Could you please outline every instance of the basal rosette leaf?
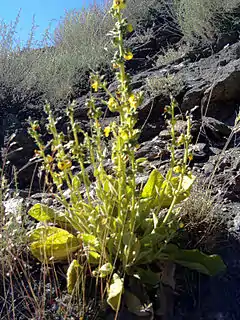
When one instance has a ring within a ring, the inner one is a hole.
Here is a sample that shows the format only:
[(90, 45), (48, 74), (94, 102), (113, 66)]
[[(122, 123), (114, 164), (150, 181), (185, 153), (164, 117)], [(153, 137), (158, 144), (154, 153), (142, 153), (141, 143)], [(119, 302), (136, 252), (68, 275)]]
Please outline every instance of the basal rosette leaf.
[(64, 213), (58, 212), (44, 204), (36, 203), (33, 207), (32, 206), (28, 212), (29, 215), (40, 222), (49, 221), (54, 222), (69, 223), (68, 219), (66, 218), (66, 214)]
[(167, 259), (188, 268), (210, 276), (214, 276), (217, 274), (226, 270), (226, 266), (220, 256), (216, 255), (209, 255), (205, 254), (197, 249), (187, 250), (181, 249), (177, 246), (173, 244), (168, 244), (162, 252), (167, 255), (166, 258)]
[(31, 232), (29, 239), (31, 243), (30, 248), (33, 255), (35, 257), (40, 261), (45, 263), (48, 262), (53, 262), (66, 261), (71, 253), (73, 253), (79, 249), (81, 245), (81, 241), (76, 237), (67, 231), (60, 228), (49, 226), (44, 226), (36, 229)]
[(134, 276), (140, 279), (142, 283), (153, 286), (153, 287), (159, 284), (161, 279), (160, 272), (153, 272), (149, 267), (145, 269), (139, 267), (136, 269), (136, 273), (135, 271)]
[(108, 291), (108, 295), (107, 302), (111, 307), (113, 310), (117, 311), (119, 308), (121, 301), (121, 297), (124, 290), (124, 286), (123, 279), (121, 279), (116, 273), (112, 275), (114, 276), (113, 277)]
[(70, 295), (74, 290), (76, 286), (77, 288), (80, 284), (81, 274), (83, 268), (82, 267), (77, 260), (74, 259), (69, 266), (67, 272), (67, 290)]

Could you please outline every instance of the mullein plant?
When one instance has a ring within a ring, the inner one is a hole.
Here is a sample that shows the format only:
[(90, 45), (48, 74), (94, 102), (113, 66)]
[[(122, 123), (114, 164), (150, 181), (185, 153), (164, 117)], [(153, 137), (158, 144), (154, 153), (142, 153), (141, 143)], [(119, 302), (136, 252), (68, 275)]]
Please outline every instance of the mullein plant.
[[(124, 292), (124, 277), (137, 277), (143, 283), (149, 283), (149, 276), (153, 274), (150, 266), (156, 262), (165, 262), (178, 263), (206, 274), (213, 275), (225, 268), (220, 257), (214, 255), (208, 256), (197, 250), (183, 250), (171, 241), (183, 227), (181, 220), (181, 204), (189, 195), (195, 179), (188, 166), (192, 156), (189, 151), (191, 140), (190, 132), (191, 126), (190, 116), (186, 117), (187, 131), (176, 138), (174, 126), (176, 122), (174, 112), (176, 105), (174, 99), (165, 110), (171, 129), (171, 143), (169, 147), (171, 157), (168, 173), (164, 176), (156, 169), (152, 169), (147, 182), (142, 186), (137, 185), (136, 179), (142, 169), (148, 165), (146, 158), (135, 159), (140, 130), (136, 128), (138, 109), (143, 100), (143, 92), (136, 92), (131, 89), (131, 79), (125, 68), (125, 63), (133, 58), (132, 51), (124, 46), (124, 38), (126, 34), (133, 31), (133, 27), (123, 16), (123, 10), (126, 6), (126, 0), (114, 0), (110, 12), (116, 24), (109, 34), (116, 49), (112, 63), (118, 83), (117, 91), (113, 93), (108, 90), (108, 85), (103, 76), (93, 72), (90, 78), (93, 93), (87, 102), (91, 133), (84, 132), (80, 125), (74, 121), (74, 103), (69, 106), (66, 111), (69, 118), (69, 134), (65, 135), (56, 128), (57, 122), (48, 104), (45, 108), (47, 115), (47, 129), (52, 138), (47, 145), (43, 144), (38, 122), (32, 120), (29, 131), (38, 146), (35, 156), (42, 160), (41, 170), (45, 172), (46, 181), (50, 180), (56, 189), (55, 196), (61, 206), (57, 210), (38, 203), (30, 209), (29, 214), (43, 224), (29, 233), (30, 248), (33, 255), (43, 263), (71, 261), (67, 272), (67, 285), (69, 293), (74, 294), (85, 291), (86, 275), (96, 277), (102, 292), (109, 304), (115, 311), (119, 310)], [(107, 105), (110, 111), (119, 114), (118, 118), (103, 129), (99, 121), (102, 115), (101, 107), (97, 107), (93, 92), (105, 91), (108, 98), (101, 102)], [(92, 166), (95, 181), (91, 183), (86, 166), (89, 162)], [(178, 148), (184, 149), (183, 159), (177, 159), (175, 155)], [(111, 172), (107, 171), (105, 164), (107, 160), (111, 162)], [(70, 198), (66, 198), (66, 186), (69, 191)], [(76, 163), (79, 170), (76, 174)]]

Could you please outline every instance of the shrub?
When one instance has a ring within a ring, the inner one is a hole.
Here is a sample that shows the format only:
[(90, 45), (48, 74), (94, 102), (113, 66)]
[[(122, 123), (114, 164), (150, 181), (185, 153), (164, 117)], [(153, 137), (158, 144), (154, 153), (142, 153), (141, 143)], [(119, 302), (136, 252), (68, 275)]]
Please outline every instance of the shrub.
[[(112, 49), (107, 32), (113, 25), (112, 18), (106, 13), (110, 5), (110, 1), (104, 5), (92, 5), (87, 9), (75, 10), (67, 12), (58, 25), (52, 35), (48, 29), (40, 42), (34, 42), (34, 36), (35, 26), (34, 21), (27, 43), (23, 44), (16, 36), (16, 30), (20, 20), (20, 12), (15, 21), (8, 24), (1, 20), (0, 49), (0, 83), (4, 85), (5, 89), (5, 95), (8, 100), (19, 102), (42, 95), (42, 98), (54, 103), (59, 100), (65, 100), (74, 95), (74, 91), (75, 87), (81, 87), (86, 90), (88, 86), (85, 75), (91, 68), (97, 70), (109, 65), (110, 58), (112, 54)], [(144, 0), (139, 1), (131, 0), (129, 4), (128, 16), (131, 16), (134, 26), (140, 21), (145, 21), (150, 17), (149, 13), (151, 8), (156, 5), (159, 1), (155, 0), (148, 1)]]
[(158, 55), (156, 63), (156, 66), (159, 67), (170, 64), (171, 63), (179, 59), (184, 57), (189, 51), (190, 50), (190, 46), (186, 44), (181, 44), (183, 45), (178, 46), (178, 48), (173, 48), (169, 47), (168, 49), (164, 50), (163, 51), (160, 55)]
[(173, 75), (161, 76), (156, 76), (158, 75), (150, 77), (146, 80), (146, 89), (151, 95), (156, 96), (161, 94), (162, 95), (166, 96), (173, 95), (180, 90), (183, 84), (182, 80)]
[(214, 40), (219, 34), (226, 19), (235, 7), (240, 4), (240, 0), (228, 0), (223, 2), (220, 0), (174, 0), (174, 3), (176, 14), (177, 19), (185, 38), (191, 42), (195, 43), (199, 41), (208, 42)]
[[(57, 210), (38, 203), (30, 209), (29, 214), (44, 224), (31, 232), (29, 236), (31, 252), (43, 263), (52, 263), (69, 259), (71, 263), (67, 272), (67, 284), (69, 293), (75, 295), (84, 294), (87, 275), (95, 277), (102, 290), (103, 297), (107, 296), (108, 303), (117, 313), (121, 306), (122, 295), (128, 290), (124, 283), (125, 278), (131, 279), (138, 278), (142, 284), (155, 286), (163, 279), (150, 268), (153, 263), (163, 262), (158, 271), (163, 273), (175, 262), (207, 274), (213, 274), (224, 269), (224, 264), (218, 256), (208, 256), (196, 250), (190, 251), (180, 249), (173, 240), (181, 226), (181, 204), (188, 197), (195, 178), (189, 170), (188, 163), (191, 156), (189, 151), (191, 122), (187, 115), (187, 131), (176, 138), (174, 129), (176, 121), (174, 114), (176, 104), (174, 100), (165, 110), (166, 116), (169, 120), (172, 140), (169, 149), (171, 154), (170, 167), (165, 177), (156, 169), (152, 170), (145, 185), (138, 186), (136, 180), (146, 163), (146, 159), (134, 159), (138, 144), (137, 140), (140, 133), (135, 127), (137, 120), (137, 110), (142, 102), (143, 93), (131, 91), (131, 80), (125, 69), (125, 61), (133, 59), (132, 52), (124, 47), (124, 36), (133, 28), (122, 15), (122, 10), (125, 6), (125, 0), (114, 0), (111, 10), (112, 17), (116, 22), (111, 34), (116, 50), (112, 61), (119, 87), (115, 93), (109, 93), (106, 80), (96, 72), (91, 75), (91, 87), (96, 92), (103, 89), (109, 98), (102, 102), (107, 105), (110, 111), (119, 113), (119, 121), (115, 120), (103, 129), (100, 124), (101, 109), (96, 106), (93, 92), (87, 103), (92, 134), (85, 133), (74, 120), (73, 115), (74, 104), (68, 107), (67, 112), (69, 119), (69, 132), (67, 136), (56, 130), (56, 121), (49, 105), (45, 106), (48, 117), (47, 128), (53, 139), (46, 146), (42, 143), (38, 122), (31, 122), (30, 133), (35, 140), (39, 149), (36, 154), (42, 161), (42, 168), (52, 180), (57, 190), (56, 198), (62, 206)], [(95, 181), (92, 185), (85, 167), (86, 163), (91, 163)], [(179, 147), (184, 149), (183, 158), (176, 160), (176, 151)], [(70, 200), (65, 198), (64, 185), (70, 190)], [(106, 171), (105, 164), (107, 160), (111, 162), (111, 172)], [(79, 172), (74, 174), (73, 170), (78, 164)], [(106, 141), (111, 139), (110, 150)], [(80, 143), (80, 135), (85, 139)], [(172, 284), (174, 279), (170, 278)]]
[[(86, 76), (90, 69), (99, 70), (108, 66), (113, 51), (109, 39), (106, 35), (113, 25), (112, 18), (106, 13), (111, 4), (108, 0), (105, 5), (93, 5), (86, 9), (69, 11), (60, 21), (53, 34), (48, 29), (40, 42), (34, 42), (34, 35), (35, 28), (34, 20), (28, 41), (24, 44), (16, 36), (16, 29), (20, 19), (20, 13), (15, 20), (7, 25), (4, 21), (0, 21), (0, 81), (5, 101), (10, 100), (17, 103), (28, 100), (33, 100), (39, 96), (53, 103), (59, 100), (67, 100), (80, 92), (79, 87), (86, 91), (88, 87)], [(207, 41), (216, 37), (221, 30), (235, 28), (237, 14), (233, 15), (234, 8), (239, 4), (239, 0), (229, 0), (223, 4), (218, 0), (175, 0), (171, 1), (163, 0), (130, 0), (128, 8), (125, 13), (136, 29), (134, 37), (129, 36), (127, 40), (127, 46), (136, 41), (143, 44), (153, 37), (157, 21), (164, 24), (158, 28), (170, 28), (171, 32), (180, 34), (175, 25), (179, 25), (186, 39), (190, 42)], [(171, 60), (170, 53), (174, 56), (176, 52), (172, 51), (165, 57)], [(169, 16), (174, 22), (174, 27), (168, 20)], [(77, 87), (79, 92), (75, 93)]]

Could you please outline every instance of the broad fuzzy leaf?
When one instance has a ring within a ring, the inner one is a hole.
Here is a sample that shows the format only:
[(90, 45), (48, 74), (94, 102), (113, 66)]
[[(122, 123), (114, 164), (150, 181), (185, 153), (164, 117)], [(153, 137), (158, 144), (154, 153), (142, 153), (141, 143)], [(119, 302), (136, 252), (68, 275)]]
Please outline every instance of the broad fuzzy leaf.
[(83, 241), (83, 246), (87, 254), (88, 260), (90, 264), (98, 264), (100, 259), (100, 254), (97, 252), (100, 252), (100, 247), (98, 239), (93, 235), (89, 234), (81, 234), (81, 238)]
[(113, 269), (113, 267), (111, 263), (107, 263), (103, 265), (99, 270), (99, 274), (101, 278), (104, 278), (112, 273)]
[(117, 274), (113, 274), (112, 282), (108, 291), (108, 296), (107, 301), (113, 310), (117, 311), (120, 305), (121, 299), (122, 294), (124, 289), (123, 281)]
[(168, 244), (163, 252), (167, 255), (167, 259), (186, 267), (207, 275), (213, 276), (221, 272), (225, 271), (226, 267), (220, 256), (216, 255), (208, 255), (203, 253), (196, 249), (190, 250), (184, 250), (173, 244)]
[(95, 236), (90, 234), (84, 234), (86, 233), (82, 234), (81, 233), (81, 237), (85, 245), (90, 245), (95, 247), (99, 247), (99, 242)]
[(28, 212), (29, 215), (39, 221), (41, 221), (40, 222), (53, 220), (56, 216), (55, 211), (47, 206), (39, 203), (38, 203), (33, 206), (33, 208), (32, 206)]
[[(180, 182), (180, 176), (177, 177), (173, 177), (172, 176), (171, 181), (164, 181), (162, 186), (163, 192), (161, 195), (160, 200), (161, 206), (164, 208), (169, 208), (173, 200), (174, 196), (174, 191), (177, 190)], [(179, 203), (188, 197), (190, 193), (191, 188), (196, 178), (195, 176), (191, 176), (191, 177), (185, 175), (182, 182), (181, 189), (176, 201), (176, 204)]]
[(164, 178), (161, 174), (157, 169), (154, 169), (150, 174), (150, 175), (143, 189), (141, 197), (144, 198), (155, 198), (157, 194), (157, 190), (159, 191), (161, 187), (163, 182), (164, 182)]
[(76, 286), (77, 284), (79, 287), (79, 282), (82, 269), (82, 268), (78, 262), (78, 261), (74, 259), (69, 266), (69, 267), (67, 271), (67, 289), (69, 294), (71, 294)]
[(59, 222), (68, 223), (68, 221), (63, 213), (56, 212), (56, 211), (43, 204), (38, 203), (31, 207), (31, 208), (28, 212), (29, 215), (34, 218), (40, 222), (49, 221), (55, 222)]
[(47, 227), (41, 227), (36, 229), (31, 232), (30, 237), (30, 241), (32, 241), (30, 248), (32, 253), (36, 258), (42, 262), (52, 262), (63, 261), (67, 260), (70, 254), (76, 251), (80, 247), (81, 243), (79, 239), (65, 230), (58, 228), (49, 226)]
[(160, 273), (153, 272), (150, 268), (146, 269), (141, 268), (137, 268), (135, 273), (134, 276), (140, 279), (142, 283), (153, 286), (153, 287), (159, 284), (160, 282), (161, 276), (160, 278)]

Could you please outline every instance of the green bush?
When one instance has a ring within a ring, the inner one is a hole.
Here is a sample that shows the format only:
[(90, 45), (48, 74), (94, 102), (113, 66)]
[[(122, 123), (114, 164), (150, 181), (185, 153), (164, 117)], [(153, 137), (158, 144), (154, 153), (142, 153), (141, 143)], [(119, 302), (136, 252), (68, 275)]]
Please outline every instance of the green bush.
[(217, 0), (174, 0), (174, 8), (178, 22), (183, 33), (185, 38), (191, 42), (195, 42), (195, 43), (200, 41), (207, 42), (214, 40), (219, 34), (222, 28), (224, 23), (226, 23), (226, 18), (229, 19), (229, 14), (231, 17), (231, 12), (240, 4), (240, 0), (229, 0), (225, 1)]
[(186, 55), (190, 50), (190, 46), (186, 44), (181, 44), (183, 45), (179, 45), (178, 48), (169, 47), (168, 49), (164, 50), (163, 51), (157, 58), (156, 65), (157, 67), (161, 67), (165, 65), (167, 65), (175, 61), (185, 57)]
[(146, 81), (146, 89), (149, 93), (150, 95), (155, 96), (163, 95), (166, 96), (174, 95), (180, 91), (184, 84), (182, 80), (173, 75), (167, 75), (162, 77), (158, 76), (153, 76), (149, 77)]

